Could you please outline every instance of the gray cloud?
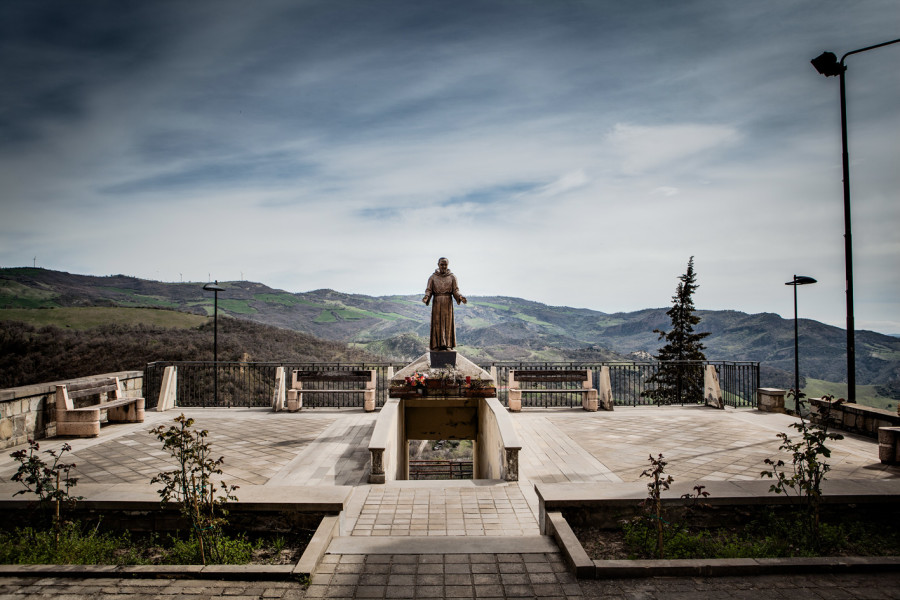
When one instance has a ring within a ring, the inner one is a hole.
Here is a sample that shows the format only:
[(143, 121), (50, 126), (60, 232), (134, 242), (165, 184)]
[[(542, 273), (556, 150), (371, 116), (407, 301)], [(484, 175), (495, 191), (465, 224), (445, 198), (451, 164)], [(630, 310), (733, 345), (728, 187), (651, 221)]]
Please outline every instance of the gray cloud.
[[(701, 284), (699, 307), (790, 313), (792, 306), (781, 285), (795, 272), (807, 272), (821, 281), (804, 304), (808, 316), (839, 325), (843, 320), (843, 262), (837, 82), (817, 76), (808, 60), (825, 49), (841, 52), (890, 39), (884, 25), (896, 11), (893, 0), (852, 3), (812, 0), (729, 3), (707, 0), (672, 3), (575, 2), (347, 2), (264, 0), (250, 4), (238, 1), (4, 3), (0, 9), (0, 188), (3, 194), (0, 252), (2, 265), (27, 263), (100, 274), (121, 272), (166, 279), (244, 276), (295, 291), (325, 287), (376, 294), (418, 292), (410, 274), (428, 275), (437, 255), (449, 255), (467, 292), (511, 295), (614, 312), (666, 304), (689, 256), (694, 254)], [(893, 274), (900, 242), (897, 159), (900, 82), (883, 74), (894, 71), (900, 45), (848, 59), (859, 326), (900, 332), (899, 283)], [(89, 229), (59, 235), (50, 223), (85, 223), (111, 232), (100, 241)], [(219, 238), (198, 242), (197, 227), (215, 226)], [(127, 242), (128, 251), (108, 252), (116, 241)]]

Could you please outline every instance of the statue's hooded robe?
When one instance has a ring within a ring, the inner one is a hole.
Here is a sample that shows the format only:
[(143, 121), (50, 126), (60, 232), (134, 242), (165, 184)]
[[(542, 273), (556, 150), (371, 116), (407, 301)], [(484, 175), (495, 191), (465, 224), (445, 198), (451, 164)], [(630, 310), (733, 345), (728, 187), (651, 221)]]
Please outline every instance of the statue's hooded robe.
[(444, 274), (440, 274), (440, 269), (436, 269), (429, 279), (426, 288), (425, 295), (426, 303), (433, 298), (431, 321), (430, 349), (433, 351), (453, 349), (456, 345), (455, 334), (455, 325), (452, 301), (454, 298), (459, 305), (462, 297), (459, 291), (456, 278), (448, 269)]

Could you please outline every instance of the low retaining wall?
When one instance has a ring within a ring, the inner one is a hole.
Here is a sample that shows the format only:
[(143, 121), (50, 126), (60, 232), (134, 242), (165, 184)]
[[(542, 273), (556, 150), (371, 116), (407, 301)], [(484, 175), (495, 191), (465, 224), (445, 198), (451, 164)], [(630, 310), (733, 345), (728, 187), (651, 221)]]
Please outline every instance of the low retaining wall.
[(808, 400), (811, 408), (810, 419), (815, 423), (824, 423), (826, 416), (829, 427), (838, 429), (878, 439), (878, 429), (882, 427), (900, 427), (900, 414), (891, 411), (855, 404), (850, 404), (836, 400), (813, 399)]
[[(900, 557), (821, 557), (774, 559), (595, 560), (589, 557), (570, 525), (613, 529), (619, 526), (622, 519), (634, 516), (640, 501), (646, 497), (646, 483), (633, 482), (618, 484), (535, 484), (539, 502), (541, 532), (554, 538), (571, 570), (579, 578), (668, 577), (695, 577), (814, 573), (894, 571), (900, 566)], [(711, 506), (702, 510), (703, 526), (740, 523), (759, 510), (773, 505), (795, 503), (797, 498), (768, 493), (769, 481), (715, 482), (704, 482), (712, 495), (703, 502)], [(883, 520), (893, 511), (900, 491), (900, 480), (825, 481), (822, 513), (849, 514)], [(676, 483), (662, 496), (665, 505), (683, 505), (685, 501), (677, 495), (688, 490), (690, 483)]]
[(476, 479), (499, 479), (507, 481), (518, 481), (518, 458), (521, 446), (507, 409), (495, 398), (481, 399), (478, 434), (475, 447), (476, 453)]
[(407, 473), (407, 461), (401, 421), (402, 413), (399, 399), (389, 399), (380, 410), (368, 447), (370, 454), (370, 468), (369, 483), (385, 483), (389, 481), (406, 479)]
[[(323, 515), (340, 515), (349, 499), (351, 488), (342, 486), (243, 486), (236, 492), (238, 500), (227, 504), (229, 526), (248, 531), (276, 531), (294, 528), (316, 529)], [(102, 515), (102, 524), (105, 529), (140, 531), (173, 531), (186, 528), (177, 503), (170, 503), (165, 509), (161, 506), (160, 497), (154, 486), (143, 484), (79, 484), (73, 490), (73, 495), (82, 497), (74, 505), (74, 513), (84, 519)], [(17, 483), (0, 483), (0, 510), (7, 515), (16, 513), (29, 514), (38, 504), (33, 494), (13, 495), (24, 487)]]
[[(539, 501), (539, 524), (543, 534), (553, 534), (547, 515), (551, 512), (561, 512), (569, 523), (576, 526), (592, 526), (602, 528), (617, 528), (622, 521), (638, 514), (640, 502), (647, 497), (647, 485), (644, 481), (623, 483), (570, 483), (560, 484), (538, 483), (535, 488)], [(662, 494), (662, 504), (669, 507), (682, 506), (686, 503), (681, 495), (694, 492), (693, 485), (702, 484), (710, 495), (702, 501), (709, 506), (703, 517), (705, 526), (735, 523), (752, 517), (756, 508), (784, 505), (798, 505), (798, 497), (768, 492), (773, 480), (761, 479), (750, 481), (716, 481), (676, 482)], [(831, 510), (844, 513), (850, 504), (857, 513), (885, 514), (893, 510), (900, 495), (900, 479), (850, 480), (829, 479), (823, 483), (822, 510), (826, 514)]]
[(56, 436), (56, 410), (55, 389), (56, 385), (69, 384), (94, 379), (109, 377), (118, 377), (126, 397), (142, 397), (143, 371), (124, 371), (119, 372), (12, 388), (0, 390), (0, 450), (26, 443), (28, 439), (42, 439)]

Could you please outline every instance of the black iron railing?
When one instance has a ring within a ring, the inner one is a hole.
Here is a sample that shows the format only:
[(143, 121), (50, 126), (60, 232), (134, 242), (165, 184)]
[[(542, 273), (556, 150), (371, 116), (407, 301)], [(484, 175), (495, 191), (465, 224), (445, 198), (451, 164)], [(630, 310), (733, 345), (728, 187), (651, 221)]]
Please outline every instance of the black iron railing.
[[(386, 400), (389, 388), (388, 368), (392, 367), (397, 371), (405, 365), (398, 363), (358, 363), (312, 362), (299, 363), (277, 362), (263, 363), (219, 362), (216, 369), (213, 362), (165, 362), (161, 361), (148, 364), (145, 369), (143, 392), (147, 408), (154, 408), (157, 403), (164, 370), (168, 366), (177, 366), (177, 391), (178, 405), (184, 407), (239, 407), (271, 406), (274, 393), (276, 368), (284, 366), (287, 388), (291, 385), (291, 374), (293, 370), (314, 370), (332, 372), (371, 369), (376, 370), (376, 406), (382, 406)], [(304, 407), (362, 407), (364, 402), (363, 391), (361, 385), (351, 382), (334, 383), (303, 383), (306, 390), (327, 389), (358, 389), (360, 393), (341, 393), (337, 394), (319, 393), (305, 395), (303, 401)], [(214, 390), (216, 373), (218, 376), (218, 403), (216, 403)]]
[(467, 461), (444, 459), (428, 460), (422, 459), (409, 459), (409, 480), (436, 480), (459, 479), (473, 479), (473, 463), (471, 460)]
[[(701, 361), (684, 361), (677, 363), (641, 362), (584, 363), (580, 362), (496, 362), (480, 366), (496, 372), (498, 397), (502, 403), (507, 404), (509, 370), (557, 370), (592, 369), (593, 387), (598, 388), (601, 368), (608, 366), (614, 404), (620, 406), (702, 403), (702, 372), (708, 364), (715, 367), (726, 405), (737, 407), (755, 406), (756, 390), (759, 386), (759, 362)], [(381, 407), (388, 398), (390, 368), (396, 372), (404, 367), (404, 363), (327, 363), (323, 362), (281, 363), (199, 362), (153, 362), (145, 367), (143, 392), (148, 408), (154, 408), (157, 402), (164, 368), (171, 365), (178, 367), (177, 390), (178, 405), (184, 407), (261, 407), (270, 406), (274, 392), (276, 368), (284, 366), (288, 387), (292, 370), (346, 371), (374, 369), (377, 377), (376, 406)], [(358, 389), (359, 393), (317, 393), (304, 395), (304, 407), (362, 407), (364, 400), (362, 387), (355, 383), (350, 383), (304, 384), (305, 389)], [(569, 383), (549, 383), (532, 386), (555, 391), (548, 393), (539, 391), (523, 393), (522, 404), (530, 407), (581, 406), (582, 393), (574, 390), (569, 394), (563, 391)], [(701, 391), (698, 396), (695, 385), (680, 385), (662, 401), (648, 392), (660, 386), (649, 381), (660, 369), (674, 369), (675, 375), (685, 382), (701, 377)], [(218, 404), (214, 391), (218, 376)]]
[[(707, 365), (713, 365), (716, 369), (726, 405), (737, 407), (755, 406), (756, 390), (759, 386), (759, 362), (709, 361), (680, 361), (676, 363), (642, 362), (589, 362), (495, 362), (484, 368), (494, 367), (496, 371), (498, 398), (506, 405), (508, 393), (509, 370), (559, 370), (592, 369), (593, 388), (599, 389), (599, 378), (602, 367), (608, 367), (614, 404), (618, 406), (632, 406), (662, 404), (676, 404), (681, 405), (702, 403), (702, 374)], [(581, 406), (583, 394), (574, 390), (568, 394), (559, 390), (579, 387), (571, 384), (557, 383), (541, 385), (551, 393), (533, 392), (523, 392), (522, 397), (522, 407)], [(699, 372), (700, 384), (700, 394), (696, 394), (696, 387), (689, 385), (675, 386), (675, 394), (669, 394), (665, 402), (661, 402), (649, 392), (662, 386), (651, 382), (651, 378), (662, 368), (669, 369), (681, 374), (683, 381), (695, 380)], [(533, 390), (536, 386), (528, 384)]]

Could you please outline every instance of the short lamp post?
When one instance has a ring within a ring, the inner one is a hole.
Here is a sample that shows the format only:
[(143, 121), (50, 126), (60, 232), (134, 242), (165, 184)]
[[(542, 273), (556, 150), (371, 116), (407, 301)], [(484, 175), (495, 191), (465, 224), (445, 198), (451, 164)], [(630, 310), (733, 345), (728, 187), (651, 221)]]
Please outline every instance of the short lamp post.
[(817, 72), (825, 76), (838, 76), (840, 83), (840, 103), (842, 138), (842, 158), (845, 241), (846, 304), (846, 313), (848, 402), (855, 402), (856, 373), (855, 366), (855, 331), (853, 297), (852, 246), (851, 227), (849, 163), (845, 79), (846, 68), (844, 61), (848, 56), (900, 42), (900, 38), (890, 41), (855, 50), (845, 53), (839, 61), (834, 53), (825, 52), (810, 61)]
[(793, 286), (794, 306), (794, 352), (795, 382), (794, 387), (795, 411), (799, 416), (800, 410), (800, 388), (799, 365), (799, 339), (798, 316), (797, 291), (797, 287), (801, 285), (812, 284), (818, 281), (811, 277), (799, 275), (794, 275), (792, 281), (784, 283), (786, 285)]
[(217, 303), (218, 293), (226, 290), (219, 286), (216, 279), (215, 283), (208, 283), (204, 285), (202, 289), (206, 291), (214, 291), (214, 405), (218, 407), (218, 366), (217, 343)]

